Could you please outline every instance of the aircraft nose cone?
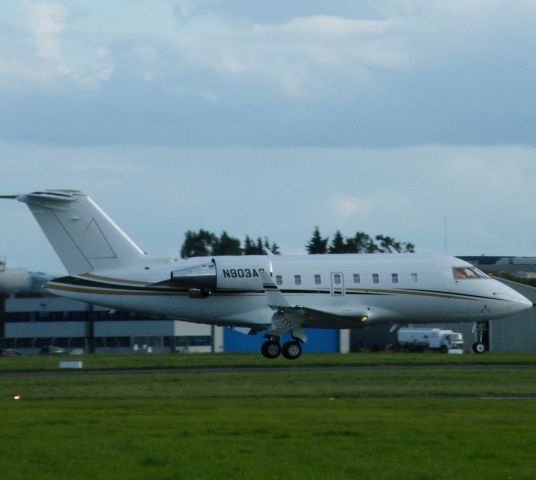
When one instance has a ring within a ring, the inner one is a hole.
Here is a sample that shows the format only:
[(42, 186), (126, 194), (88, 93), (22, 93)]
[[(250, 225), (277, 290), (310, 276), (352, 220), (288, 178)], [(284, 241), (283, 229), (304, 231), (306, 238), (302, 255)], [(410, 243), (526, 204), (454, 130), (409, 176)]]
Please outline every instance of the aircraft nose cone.
[(506, 310), (511, 315), (517, 314), (533, 308), (533, 302), (523, 295), (523, 294), (507, 285), (499, 282), (496, 286), (494, 294), (495, 297), (506, 301)]
[(513, 309), (518, 313), (528, 310), (533, 308), (533, 302), (529, 300), (529, 299), (517, 292), (513, 292), (514, 294), (512, 300), (513, 305)]
[(533, 308), (534, 306), (533, 301), (536, 297), (536, 289), (522, 284), (504, 279), (494, 279), (496, 283), (494, 283), (494, 296), (507, 301), (506, 309), (512, 313), (510, 314), (515, 314), (523, 312)]
[(523, 310), (532, 309), (534, 306), (533, 302), (531, 301), (527, 298), (523, 296), (522, 297), (522, 298), (520, 302), (519, 302), (521, 305), (523, 309)]

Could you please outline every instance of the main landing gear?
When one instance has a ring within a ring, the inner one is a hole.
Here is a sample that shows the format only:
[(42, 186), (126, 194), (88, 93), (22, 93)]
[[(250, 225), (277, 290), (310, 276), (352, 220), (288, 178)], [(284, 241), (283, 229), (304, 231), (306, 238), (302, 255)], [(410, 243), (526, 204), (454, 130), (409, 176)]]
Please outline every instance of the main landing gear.
[(279, 340), (270, 339), (263, 343), (261, 350), (262, 355), (267, 358), (272, 359), (276, 359), (281, 353), (283, 357), (289, 360), (296, 360), (301, 356), (302, 352), (302, 348), (300, 340), (294, 339), (285, 343), (281, 347)]

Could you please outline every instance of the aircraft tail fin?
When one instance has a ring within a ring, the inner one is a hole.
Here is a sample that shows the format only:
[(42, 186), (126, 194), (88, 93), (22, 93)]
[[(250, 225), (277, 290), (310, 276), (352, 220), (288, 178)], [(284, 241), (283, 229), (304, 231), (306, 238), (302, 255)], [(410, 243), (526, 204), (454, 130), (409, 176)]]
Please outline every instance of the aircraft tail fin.
[(105, 270), (123, 267), (142, 260), (144, 253), (86, 194), (75, 190), (48, 190), (22, 195), (17, 195), (17, 200), (27, 204), (35, 218), (70, 275), (74, 275), (91, 271)]

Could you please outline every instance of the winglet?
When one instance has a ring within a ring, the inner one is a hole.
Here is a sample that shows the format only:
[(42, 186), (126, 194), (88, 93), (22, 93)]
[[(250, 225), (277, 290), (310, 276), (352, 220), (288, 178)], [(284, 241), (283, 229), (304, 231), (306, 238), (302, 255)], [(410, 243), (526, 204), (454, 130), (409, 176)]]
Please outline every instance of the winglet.
[(287, 308), (291, 307), (291, 306), (286, 298), (279, 289), (272, 279), (265, 271), (261, 271), (260, 274), (262, 281), (263, 288), (267, 297), (268, 301), (268, 305), (273, 308)]

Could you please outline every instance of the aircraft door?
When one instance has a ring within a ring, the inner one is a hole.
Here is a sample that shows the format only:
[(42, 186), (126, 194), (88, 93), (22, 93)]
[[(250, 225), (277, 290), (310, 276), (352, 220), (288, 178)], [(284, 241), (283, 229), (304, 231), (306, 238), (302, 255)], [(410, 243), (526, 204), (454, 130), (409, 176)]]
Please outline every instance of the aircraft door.
[(331, 275), (331, 295), (336, 296), (341, 296), (345, 294), (344, 279), (344, 277), (342, 273), (338, 272), (332, 272)]

